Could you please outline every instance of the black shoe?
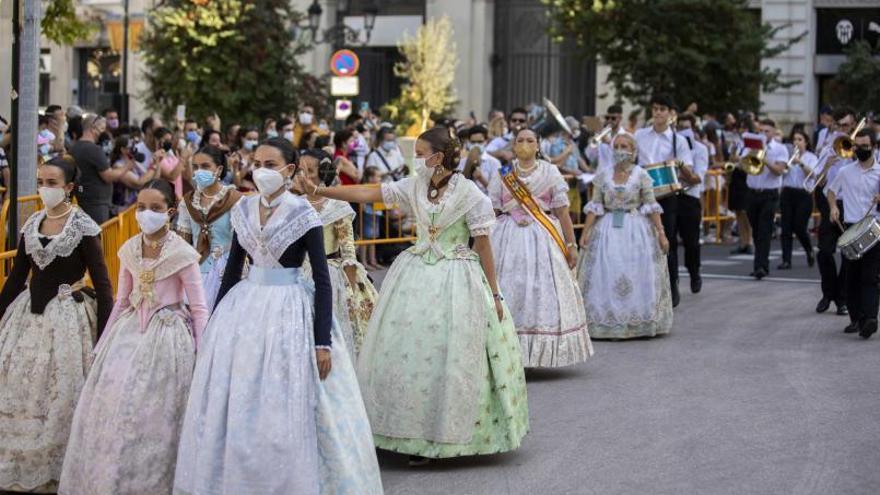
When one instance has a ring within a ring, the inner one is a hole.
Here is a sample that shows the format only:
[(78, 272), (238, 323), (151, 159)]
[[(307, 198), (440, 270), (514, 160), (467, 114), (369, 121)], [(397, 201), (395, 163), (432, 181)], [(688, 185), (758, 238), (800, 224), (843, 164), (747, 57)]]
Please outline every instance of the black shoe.
[(831, 300), (825, 297), (822, 297), (822, 298), (817, 305), (815, 309), (817, 313), (823, 313), (829, 309), (831, 302)]
[(864, 339), (868, 339), (876, 332), (878, 327), (878, 323), (877, 319), (870, 318), (864, 321), (859, 331), (859, 335)]
[(700, 293), (702, 288), (702, 279), (699, 275), (695, 277), (691, 277), (690, 284), (691, 293), (695, 294)]
[(672, 306), (673, 308), (677, 307), (680, 303), (680, 293), (678, 287), (678, 283), (676, 282), (672, 284), (671, 291)]
[(760, 268), (755, 271), (753, 276), (758, 280), (760, 281), (761, 280), (768, 275), (768, 273), (764, 268)]
[(409, 458), (408, 465), (411, 467), (415, 467), (424, 466), (430, 463), (431, 459), (420, 456), (414, 455), (410, 455)]
[(844, 333), (848, 334), (855, 333), (859, 331), (861, 326), (859, 322), (852, 322), (844, 329)]
[(836, 314), (842, 316), (850, 315), (847, 306), (844, 304), (838, 304)]
[(777, 269), (782, 270), (788, 270), (792, 269), (792, 266), (790, 262), (786, 261), (777, 266)]
[(744, 250), (744, 254), (750, 254), (748, 255), (754, 254), (753, 246), (749, 245), (747, 246), (746, 246)]
[(812, 268), (815, 264), (815, 256), (811, 250), (806, 253), (807, 257), (807, 261), (808, 267)]
[(751, 246), (738, 246), (730, 251), (730, 254), (736, 255), (739, 254), (751, 254), (750, 249), (751, 251)]

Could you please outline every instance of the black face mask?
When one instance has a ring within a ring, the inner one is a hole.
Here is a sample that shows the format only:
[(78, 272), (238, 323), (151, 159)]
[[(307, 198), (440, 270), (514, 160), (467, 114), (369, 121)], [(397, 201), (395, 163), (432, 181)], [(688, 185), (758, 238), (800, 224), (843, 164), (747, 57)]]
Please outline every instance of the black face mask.
[(360, 133), (363, 134), (366, 132), (366, 128), (364, 124), (359, 124), (356, 126), (356, 130)]
[(868, 149), (857, 147), (854, 152), (857, 159), (862, 162), (869, 160), (873, 154), (873, 149)]
[(162, 144), (162, 149), (166, 152), (168, 152), (172, 150), (173, 146), (171, 142), (169, 141), (164, 141)]

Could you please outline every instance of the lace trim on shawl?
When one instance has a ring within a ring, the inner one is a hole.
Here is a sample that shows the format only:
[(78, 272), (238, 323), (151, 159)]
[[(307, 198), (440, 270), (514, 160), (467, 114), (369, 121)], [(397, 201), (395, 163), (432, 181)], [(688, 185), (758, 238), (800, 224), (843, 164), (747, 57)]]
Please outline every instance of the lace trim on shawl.
[(58, 257), (69, 257), (79, 244), (84, 236), (98, 236), (101, 232), (101, 228), (87, 214), (77, 207), (73, 207), (73, 209), (60, 233), (52, 238), (45, 248), (40, 241), (39, 227), (46, 216), (46, 210), (42, 210), (35, 213), (29, 218), (21, 230), (24, 237), (25, 251), (33, 260), (36, 265), (42, 270), (52, 263)]
[[(174, 232), (169, 232), (168, 239), (160, 252), (159, 258), (154, 263), (154, 280), (159, 281), (174, 275), (188, 265), (199, 262), (200, 256), (196, 250), (182, 238)], [(137, 275), (142, 271), (143, 252), (142, 233), (130, 239), (120, 248), (118, 256), (122, 265), (137, 279)], [(134, 289), (136, 292), (138, 284), (134, 284)]]
[(248, 197), (238, 203), (231, 211), (231, 221), (240, 243), (248, 252), (258, 265), (257, 259), (265, 263), (270, 255), (277, 262), (287, 248), (298, 240), (310, 229), (323, 226), (321, 218), (306, 200), (285, 192), (278, 208), (272, 215), (262, 229), (259, 226), (259, 196)]
[(328, 199), (318, 213), (324, 225), (330, 225), (341, 219), (348, 217), (355, 217), (355, 212), (349, 204), (343, 201)]

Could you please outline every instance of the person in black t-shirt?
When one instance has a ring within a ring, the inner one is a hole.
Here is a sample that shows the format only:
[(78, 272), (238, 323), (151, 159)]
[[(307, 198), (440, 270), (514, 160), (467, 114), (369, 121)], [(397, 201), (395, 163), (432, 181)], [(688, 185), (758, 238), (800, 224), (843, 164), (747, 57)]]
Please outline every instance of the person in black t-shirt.
[(109, 220), (113, 189), (112, 183), (121, 179), (131, 168), (130, 164), (124, 167), (111, 168), (108, 158), (101, 147), (96, 144), (97, 140), (106, 129), (106, 119), (100, 116), (90, 115), (83, 119), (82, 126), (82, 137), (70, 146), (69, 153), (73, 156), (81, 175), (81, 179), (76, 194), (79, 207), (84, 211), (96, 222), (100, 224)]

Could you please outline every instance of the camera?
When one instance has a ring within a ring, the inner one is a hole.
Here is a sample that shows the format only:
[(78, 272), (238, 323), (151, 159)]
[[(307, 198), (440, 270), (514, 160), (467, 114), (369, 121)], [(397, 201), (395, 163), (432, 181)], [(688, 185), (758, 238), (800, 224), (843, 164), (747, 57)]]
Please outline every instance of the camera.
[(128, 154), (135, 162), (139, 163), (143, 163), (146, 158), (144, 154), (137, 149), (137, 143), (133, 142), (128, 149)]

